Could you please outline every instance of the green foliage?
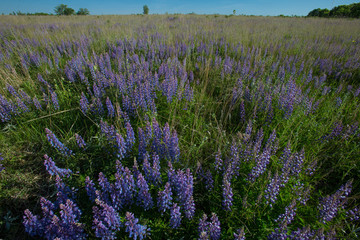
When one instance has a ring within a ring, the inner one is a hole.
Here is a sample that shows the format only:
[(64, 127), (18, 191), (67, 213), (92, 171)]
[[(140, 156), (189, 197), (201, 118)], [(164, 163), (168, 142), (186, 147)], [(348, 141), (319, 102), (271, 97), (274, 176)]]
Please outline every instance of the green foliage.
[(80, 8), (76, 14), (79, 15), (90, 15), (90, 11), (86, 8)]
[(75, 14), (75, 10), (71, 8), (70, 9), (67, 5), (63, 4), (61, 4), (57, 6), (54, 9), (54, 11), (56, 15), (71, 15)]
[(323, 9), (318, 8), (313, 10), (309, 12), (308, 17), (344, 17), (359, 18), (360, 16), (360, 3), (352, 3), (354, 4), (346, 5), (341, 5), (337, 6), (330, 10), (326, 9), (327, 8)]
[(145, 15), (149, 14), (149, 7), (146, 5), (144, 5), (143, 8), (143, 14)]

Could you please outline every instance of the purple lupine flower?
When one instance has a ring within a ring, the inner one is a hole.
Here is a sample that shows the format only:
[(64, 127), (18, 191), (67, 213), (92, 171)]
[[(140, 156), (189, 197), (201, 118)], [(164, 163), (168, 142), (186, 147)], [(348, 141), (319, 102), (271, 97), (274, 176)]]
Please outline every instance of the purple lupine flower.
[(220, 223), (220, 222), (216, 214), (214, 213), (212, 213), (211, 222), (209, 224), (209, 229), (210, 237), (212, 240), (216, 240), (220, 239), (221, 232)]
[(132, 204), (133, 200), (136, 190), (136, 185), (134, 177), (131, 173), (131, 171), (126, 167), (121, 170), (118, 170), (115, 174), (115, 188), (117, 191), (118, 198), (122, 200), (120, 201), (119, 205), (122, 207), (123, 206), (128, 206)]
[(127, 212), (126, 213), (125, 218), (126, 222), (125, 223), (126, 229), (125, 231), (129, 233), (129, 237), (134, 239), (135, 240), (139, 238), (139, 240), (145, 239), (146, 235), (149, 235), (148, 231), (150, 231), (150, 229), (145, 226), (147, 225), (141, 225), (137, 222), (140, 221), (136, 218), (135, 218), (133, 213)]
[(110, 100), (108, 96), (106, 100), (106, 104), (108, 111), (108, 116), (110, 117), (114, 117), (115, 115), (115, 110), (113, 105), (112, 104), (111, 100)]
[(102, 192), (99, 191), (97, 195), (100, 195), (96, 197), (100, 198), (98, 199), (105, 202), (109, 204), (110, 204), (110, 201), (107, 194), (109, 194), (111, 193), (113, 189), (112, 185), (105, 176), (101, 171), (99, 174), (98, 180), (100, 188), (101, 186)]
[(278, 226), (268, 237), (268, 239), (279, 239), (284, 240), (288, 239), (288, 233), (287, 235), (288, 230), (288, 226), (293, 220), (296, 214), (296, 209), (297, 211), (296, 204), (296, 200), (293, 200), (290, 205), (285, 208), (285, 213), (279, 215), (279, 216), (275, 221), (275, 222), (279, 222)]
[(290, 171), (291, 175), (296, 176), (298, 176), (300, 173), (302, 169), (304, 161), (304, 149), (302, 149), (299, 153), (295, 153), (293, 159), (293, 160), (291, 164), (291, 169)]
[(45, 154), (44, 157), (45, 158), (44, 163), (46, 169), (51, 176), (55, 175), (59, 175), (61, 177), (69, 177), (73, 172), (69, 169), (65, 169), (59, 168), (56, 166), (54, 161), (49, 156)]
[(244, 122), (246, 121), (245, 114), (245, 110), (244, 101), (242, 100), (240, 104), (240, 122)]
[(161, 152), (164, 153), (166, 158), (170, 159), (169, 152), (170, 140), (171, 136), (169, 124), (167, 123), (166, 123), (163, 128), (162, 131), (162, 143)]
[(126, 151), (126, 146), (125, 141), (122, 136), (118, 133), (117, 132), (115, 136), (116, 146), (118, 150), (118, 155), (116, 156), (120, 159), (123, 159), (125, 157)]
[(42, 236), (44, 231), (44, 227), (42, 223), (42, 222), (37, 215), (33, 215), (28, 208), (24, 212), (23, 221), (23, 225), (24, 223), (25, 230), (29, 235), (33, 237), (36, 236)]
[(186, 170), (186, 175), (185, 173), (184, 175), (182, 171), (179, 172), (183, 174), (178, 174), (179, 186), (179, 190), (178, 195), (181, 203), (182, 203), (185, 214), (185, 215), (189, 220), (192, 219), (195, 213), (195, 205), (193, 197), (193, 177), (191, 173), (189, 168), (187, 169)]
[(276, 202), (278, 194), (279, 194), (282, 181), (281, 180), (279, 177), (277, 171), (275, 175), (275, 176), (271, 179), (269, 184), (268, 184), (266, 189), (265, 191), (265, 195), (266, 203), (269, 204), (270, 202), (270, 206), (272, 209), (274, 203)]
[(59, 238), (68, 240), (71, 239), (85, 239), (86, 235), (84, 232), (83, 225), (79, 221), (81, 213), (79, 209), (74, 202), (69, 199), (59, 206), (60, 210), (60, 218), (53, 213), (56, 209), (54, 204), (46, 199), (42, 197), (40, 200), (43, 218), (40, 219), (39, 217), (32, 214), (29, 210), (25, 210), (24, 220), (23, 223), (27, 232), (32, 236), (39, 236), (48, 239), (55, 239)]
[(22, 90), (19, 90), (19, 92), (21, 96), (21, 98), (27, 102), (28, 104), (32, 104), (32, 100), (26, 92)]
[(7, 88), (11, 95), (16, 98), (21, 98), (21, 97), (17, 92), (12, 85), (7, 85)]
[(126, 148), (129, 152), (131, 150), (135, 142), (135, 135), (132, 127), (130, 123), (131, 122), (126, 122), (125, 126), (126, 130)]
[(93, 182), (88, 175), (85, 180), (85, 187), (87, 194), (89, 197), (90, 201), (94, 202), (96, 198), (96, 192), (97, 190), (94, 183)]
[(244, 228), (240, 228), (242, 229), (238, 229), (236, 234), (235, 232), (234, 234), (234, 240), (244, 240), (246, 239), (245, 236)]
[(221, 171), (223, 163), (223, 160), (221, 158), (221, 152), (219, 148), (217, 152), (215, 155), (215, 164), (214, 162), (215, 170), (219, 173)]
[(270, 150), (266, 149), (264, 149), (264, 151), (258, 156), (256, 156), (255, 163), (256, 161), (256, 165), (252, 168), (250, 173), (248, 177), (248, 179), (250, 182), (254, 182), (257, 178), (265, 172), (266, 168), (270, 161), (271, 154)]
[(86, 114), (89, 108), (89, 102), (84, 93), (82, 91), (80, 101), (80, 108), (84, 115), (85, 114)]
[(151, 170), (152, 172), (151, 167), (149, 161), (149, 155), (147, 152), (144, 157), (143, 163), (143, 167), (142, 167), (145, 177), (147, 181), (151, 181)]
[(85, 149), (86, 145), (85, 141), (84, 140), (79, 134), (75, 133), (75, 138), (77, 143), (79, 147), (80, 148)]
[(288, 237), (292, 240), (303, 240), (320, 239), (318, 238), (314, 238), (315, 232), (313, 231), (311, 231), (310, 226), (308, 226), (301, 229), (297, 229), (296, 231), (291, 232), (291, 233)]
[(18, 107), (23, 111), (21, 112), (28, 112), (30, 111), (28, 107), (26, 105), (20, 98), (16, 98), (17, 103)]
[(141, 173), (138, 175), (137, 186), (139, 188), (137, 200), (138, 200), (138, 204), (143, 207), (144, 207), (145, 210), (149, 210), (152, 206), (153, 205), (153, 201), (149, 191), (149, 188), (147, 183)]
[(113, 141), (115, 139), (116, 135), (116, 131), (114, 126), (113, 125), (109, 125), (105, 122), (101, 120), (100, 121), (100, 130), (102, 134), (104, 134), (109, 141)]
[[(208, 218), (206, 214), (203, 214), (203, 216), (199, 221), (199, 226), (198, 228), (200, 239), (205, 237), (205, 235), (206, 234), (207, 237), (208, 235), (209, 225), (209, 221), (208, 223), (207, 218)], [(206, 233), (204, 234), (202, 233)]]
[(41, 111), (42, 109), (41, 105), (39, 101), (36, 97), (36, 95), (33, 99), (34, 107), (35, 105), (36, 109)]
[(47, 128), (45, 128), (47, 135), (46, 135), (49, 142), (52, 146), (63, 154), (63, 155), (68, 156), (72, 155), (72, 151), (68, 148), (62, 143), (61, 143), (52, 131)]
[(205, 175), (204, 177), (205, 179), (205, 186), (207, 190), (209, 190), (213, 189), (214, 185), (214, 181), (210, 170), (208, 170)]
[(162, 215), (168, 208), (169, 210), (172, 203), (172, 194), (170, 184), (168, 181), (165, 185), (165, 189), (163, 191), (159, 191), (158, 194), (158, 200), (157, 205)]
[(180, 152), (179, 146), (178, 143), (178, 136), (176, 131), (174, 130), (171, 137), (169, 145), (167, 146), (168, 148), (169, 153), (170, 157), (173, 162), (179, 160)]
[(352, 188), (352, 181), (350, 180), (338, 190), (333, 194), (323, 198), (320, 202), (319, 206), (318, 207), (321, 221), (324, 223), (331, 221), (337, 214), (338, 210), (342, 208), (343, 209), (347, 201), (346, 198), (350, 193)]
[(74, 192), (75, 189), (73, 189), (73, 191), (63, 182), (62, 178), (58, 175), (56, 175), (55, 180), (55, 185), (57, 189), (57, 194), (56, 192), (57, 199), (55, 203), (58, 207), (59, 204), (65, 203), (67, 199), (72, 199), (75, 197)]
[(346, 215), (349, 220), (350, 218), (350, 221), (359, 221), (360, 219), (360, 208), (358, 207), (354, 207), (356, 208), (347, 211)]
[(223, 190), (223, 206), (226, 211), (231, 211), (231, 209), (233, 198), (233, 194), (231, 186), (231, 183), (229, 178), (226, 174), (223, 179), (223, 186), (222, 184)]
[(170, 227), (174, 229), (178, 228), (181, 224), (181, 217), (180, 206), (176, 206), (178, 205), (175, 203), (174, 203), (170, 210)]
[(93, 98), (92, 100), (91, 107), (91, 111), (95, 114), (99, 115), (103, 115), (104, 114), (104, 110), (103, 105), (101, 99), (102, 98)]
[(83, 224), (79, 223), (80, 215), (81, 217), (81, 212), (75, 203), (69, 199), (67, 199), (65, 204), (60, 204), (59, 209), (60, 207), (61, 227), (61, 237), (64, 239), (84, 239), (86, 238), (86, 234), (84, 232)]
[(57, 95), (55, 91), (52, 91), (51, 94), (51, 100), (54, 106), (55, 111), (56, 110), (59, 110), (60, 108), (58, 101)]
[(116, 239), (116, 232), (120, 230), (121, 222), (120, 217), (116, 211), (113, 207), (97, 199), (95, 200), (96, 204), (100, 207), (100, 209), (96, 206), (93, 207), (93, 216), (94, 218), (93, 223), (93, 227), (92, 227), (95, 231), (95, 236), (99, 238), (106, 239)]
[(160, 160), (159, 156), (154, 153), (152, 158), (153, 160), (153, 162), (151, 172), (151, 178), (152, 182), (156, 185), (161, 184), (162, 180), (161, 181), (160, 164)]

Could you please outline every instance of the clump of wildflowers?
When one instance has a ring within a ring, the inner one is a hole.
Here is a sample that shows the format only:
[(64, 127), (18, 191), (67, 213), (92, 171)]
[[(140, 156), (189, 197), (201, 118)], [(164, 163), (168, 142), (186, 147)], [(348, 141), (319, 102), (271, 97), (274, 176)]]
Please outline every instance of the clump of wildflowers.
[(134, 214), (129, 212), (126, 212), (125, 218), (126, 222), (125, 223), (126, 229), (125, 231), (129, 233), (129, 237), (135, 240), (139, 238), (139, 240), (141, 240), (145, 238), (149, 233), (147, 232), (150, 230), (146, 225), (142, 225), (137, 222), (139, 221), (138, 219), (134, 217)]

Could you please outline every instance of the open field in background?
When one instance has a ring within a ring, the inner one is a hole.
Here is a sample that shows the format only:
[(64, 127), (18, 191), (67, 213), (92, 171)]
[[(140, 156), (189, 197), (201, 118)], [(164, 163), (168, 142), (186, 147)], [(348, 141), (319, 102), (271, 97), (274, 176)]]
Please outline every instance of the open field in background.
[(65, 17), (0, 16), (0, 160), (4, 169), (0, 173), (0, 239), (55, 239), (135, 238), (164, 239), (245, 239), (354, 239), (359, 236), (360, 158), (360, 20), (202, 15), (151, 15), (147, 16), (74, 16)]

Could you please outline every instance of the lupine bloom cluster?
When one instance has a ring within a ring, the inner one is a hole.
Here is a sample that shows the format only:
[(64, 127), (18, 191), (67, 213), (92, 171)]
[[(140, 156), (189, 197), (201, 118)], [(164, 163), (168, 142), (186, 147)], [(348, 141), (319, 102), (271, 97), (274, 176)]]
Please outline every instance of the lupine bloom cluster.
[(199, 239), (209, 239), (215, 240), (220, 239), (221, 233), (220, 222), (218, 219), (217, 215), (214, 213), (212, 213), (211, 222), (207, 221), (207, 216), (205, 213), (203, 216), (200, 220), (199, 223), (199, 229), (198, 227), (199, 233)]
[(133, 213), (127, 212), (125, 216), (125, 221), (126, 219), (125, 225), (126, 229), (125, 231), (129, 233), (129, 237), (134, 239), (135, 240), (139, 238), (139, 240), (141, 240), (145, 238), (149, 233), (148, 232), (150, 229), (145, 226), (147, 225), (142, 225), (137, 222), (140, 221), (136, 218), (135, 218)]
[(95, 201), (98, 206), (94, 206), (93, 209), (93, 228), (95, 231), (95, 236), (99, 238), (106, 239), (116, 239), (116, 232), (119, 231), (121, 225), (121, 221), (119, 216), (115, 209), (111, 206), (110, 206), (103, 202), (97, 199)]
[(345, 205), (347, 201), (346, 198), (350, 193), (352, 189), (352, 181), (348, 181), (345, 185), (341, 186), (339, 190), (337, 192), (322, 199), (318, 207), (321, 221), (324, 223), (331, 221), (337, 214), (337, 213), (340, 209), (344, 209)]
[(55, 163), (52, 159), (52, 158), (45, 154), (44, 157), (45, 158), (44, 163), (46, 169), (48, 173), (52, 176), (57, 175), (61, 177), (69, 177), (72, 173), (73, 172), (69, 169), (65, 169), (59, 168), (55, 165)]
[(155, 118), (152, 121), (152, 123), (148, 122), (144, 129), (139, 129), (138, 133), (139, 143), (139, 158), (144, 158), (145, 154), (150, 146), (152, 150), (156, 152), (161, 159), (166, 158), (172, 161), (179, 161), (180, 153), (177, 134), (175, 130), (171, 133), (168, 123), (166, 123), (162, 130)]
[[(57, 187), (58, 191), (57, 196), (57, 200), (55, 204), (48, 200), (42, 197), (40, 200), (43, 218), (36, 215), (34, 215), (27, 209), (23, 218), (25, 229), (31, 236), (39, 236), (48, 239), (53, 239), (57, 238), (66, 239), (85, 239), (86, 235), (84, 232), (83, 224), (79, 222), (81, 214), (80, 210), (74, 201), (69, 198), (69, 188), (62, 182), (61, 178), (57, 174)], [(60, 217), (54, 213), (58, 210), (60, 210)]]
[(169, 164), (168, 177), (172, 188), (177, 194), (177, 198), (182, 208), (185, 213), (185, 215), (188, 219), (192, 219), (195, 213), (195, 204), (193, 196), (193, 177), (190, 171), (190, 169), (186, 169), (186, 172), (179, 170), (176, 172), (172, 167), (172, 165), (170, 161)]
[(109, 142), (116, 149), (116, 154), (119, 159), (123, 159), (127, 153), (127, 152), (131, 150), (135, 141), (134, 133), (132, 128), (129, 122), (126, 123), (126, 141), (124, 138), (121, 134), (117, 132), (117, 131), (113, 125), (110, 125), (105, 122), (101, 120), (100, 122), (100, 126), (101, 132), (106, 137)]
[(65, 156), (69, 156), (72, 155), (72, 151), (68, 148), (61, 142), (60, 141), (52, 131), (47, 128), (45, 130), (47, 138), (49, 143), (62, 154)]

